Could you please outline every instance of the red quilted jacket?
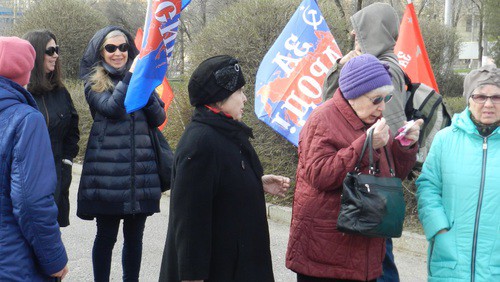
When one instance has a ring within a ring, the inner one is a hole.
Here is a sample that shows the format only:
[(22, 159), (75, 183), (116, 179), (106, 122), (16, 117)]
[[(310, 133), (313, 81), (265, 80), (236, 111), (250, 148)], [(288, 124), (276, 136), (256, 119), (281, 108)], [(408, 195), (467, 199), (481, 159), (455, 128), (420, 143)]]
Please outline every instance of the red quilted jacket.
[[(294, 271), (308, 276), (357, 280), (372, 280), (382, 275), (382, 263), (385, 252), (385, 239), (345, 234), (337, 231), (336, 226), (340, 205), (340, 197), (342, 189), (342, 182), (347, 173), (353, 170), (361, 152), (368, 127), (358, 117), (338, 90), (332, 98), (314, 110), (300, 133), (298, 150), (299, 158), (296, 189), (294, 198), (292, 220), (286, 262), (287, 267)], [(397, 176), (404, 179), (414, 165), (416, 159), (417, 145), (410, 149), (401, 147), (398, 143), (390, 139), (387, 145), (390, 150)], [(374, 159), (379, 161), (379, 167), (383, 176), (390, 176), (386, 155), (375, 152)], [(368, 157), (366, 153), (361, 164), (365, 173), (368, 169)]]

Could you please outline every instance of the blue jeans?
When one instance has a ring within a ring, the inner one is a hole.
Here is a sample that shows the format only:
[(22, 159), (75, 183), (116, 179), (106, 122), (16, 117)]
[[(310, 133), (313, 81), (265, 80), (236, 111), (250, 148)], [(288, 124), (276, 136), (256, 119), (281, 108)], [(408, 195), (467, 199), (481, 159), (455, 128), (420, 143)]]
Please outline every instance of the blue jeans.
[(391, 237), (386, 240), (386, 252), (385, 257), (383, 263), (383, 275), (377, 279), (377, 282), (399, 282), (399, 276), (397, 268), (394, 261), (393, 249), (393, 245)]
[(104, 215), (96, 217), (97, 227), (97, 234), (94, 243), (92, 253), (93, 270), (94, 274), (94, 280), (98, 282), (104, 281), (105, 282), (109, 281), (110, 272), (113, 246), (116, 242), (121, 219), (124, 219), (123, 228), (124, 242), (122, 254), (123, 281), (138, 281), (142, 255), (142, 245), (143, 233), (147, 216), (143, 214), (129, 215), (122, 216)]

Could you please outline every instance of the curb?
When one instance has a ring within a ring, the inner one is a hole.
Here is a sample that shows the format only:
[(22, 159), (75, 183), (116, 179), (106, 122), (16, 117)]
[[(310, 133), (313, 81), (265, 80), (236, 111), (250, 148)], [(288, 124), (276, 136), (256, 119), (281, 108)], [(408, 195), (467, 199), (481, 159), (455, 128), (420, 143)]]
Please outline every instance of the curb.
[[(393, 238), (393, 245), (395, 249), (401, 250), (425, 257), (427, 254), (428, 243), (424, 235), (406, 231), (403, 231), (401, 238)], [(285, 207), (267, 203), (266, 205), (268, 218), (274, 221), (280, 222), (285, 224), (290, 225), (292, 216), (292, 207)]]
[[(403, 231), (401, 238), (394, 238), (393, 241), (394, 248), (408, 252), (418, 255), (425, 256), (427, 255), (427, 251), (428, 243), (424, 235), (406, 231)], [(289, 226), (291, 222), (292, 214), (292, 208), (290, 207), (280, 206), (268, 203), (266, 203), (267, 215), (268, 218), (274, 221), (282, 223)], [(75, 163), (73, 166), (73, 174), (81, 176), (82, 166), (83, 165)]]

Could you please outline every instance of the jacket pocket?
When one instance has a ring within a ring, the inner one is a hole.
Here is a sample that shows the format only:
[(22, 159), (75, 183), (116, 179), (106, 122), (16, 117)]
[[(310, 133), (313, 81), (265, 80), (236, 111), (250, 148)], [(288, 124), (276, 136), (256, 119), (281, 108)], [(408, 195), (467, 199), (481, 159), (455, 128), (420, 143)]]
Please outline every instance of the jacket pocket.
[(435, 235), (431, 243), (430, 256), (429, 272), (430, 276), (437, 277), (444, 277), (450, 274), (450, 270), (455, 268), (457, 264), (458, 255), (456, 238), (456, 234), (452, 222), (452, 226), (448, 232), (441, 234)]
[(306, 246), (307, 257), (312, 261), (323, 264), (329, 265), (333, 267), (348, 269), (353, 269), (351, 256), (355, 256), (358, 255), (356, 247), (355, 236), (348, 235), (337, 231), (335, 219), (327, 219), (313, 218), (310, 230), (310, 238), (302, 238), (304, 247)]

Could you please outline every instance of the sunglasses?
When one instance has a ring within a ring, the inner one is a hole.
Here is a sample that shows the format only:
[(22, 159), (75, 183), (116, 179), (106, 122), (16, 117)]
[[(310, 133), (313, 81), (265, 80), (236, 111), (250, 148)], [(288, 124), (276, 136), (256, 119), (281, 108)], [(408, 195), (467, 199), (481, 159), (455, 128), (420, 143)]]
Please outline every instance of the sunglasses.
[(488, 98), (489, 99), (490, 99), (493, 104), (500, 104), (500, 94), (491, 96), (489, 96), (481, 94), (475, 94), (471, 95), (471, 97), (473, 100), (475, 102), (479, 104), (485, 104)]
[(54, 47), (50, 47), (45, 50), (45, 54), (49, 56), (53, 56), (55, 52), (56, 53), (59, 54), (60, 50), (59, 46), (52, 46)]
[(117, 49), (121, 52), (127, 52), (129, 49), (130, 45), (127, 43), (123, 43), (118, 46), (112, 44), (108, 44), (104, 46), (104, 49), (109, 53), (114, 53)]
[(217, 84), (221, 87), (227, 90), (234, 92), (239, 89), (235, 89), (238, 83), (239, 74), (241, 70), (239, 64), (235, 63), (237, 64), (227, 66), (221, 69), (217, 70), (214, 74), (216, 81)]
[(375, 105), (376, 105), (380, 104), (383, 100), (386, 104), (387, 103), (392, 99), (393, 95), (391, 94), (389, 94), (384, 97), (380, 96), (373, 98), (366, 97)]

